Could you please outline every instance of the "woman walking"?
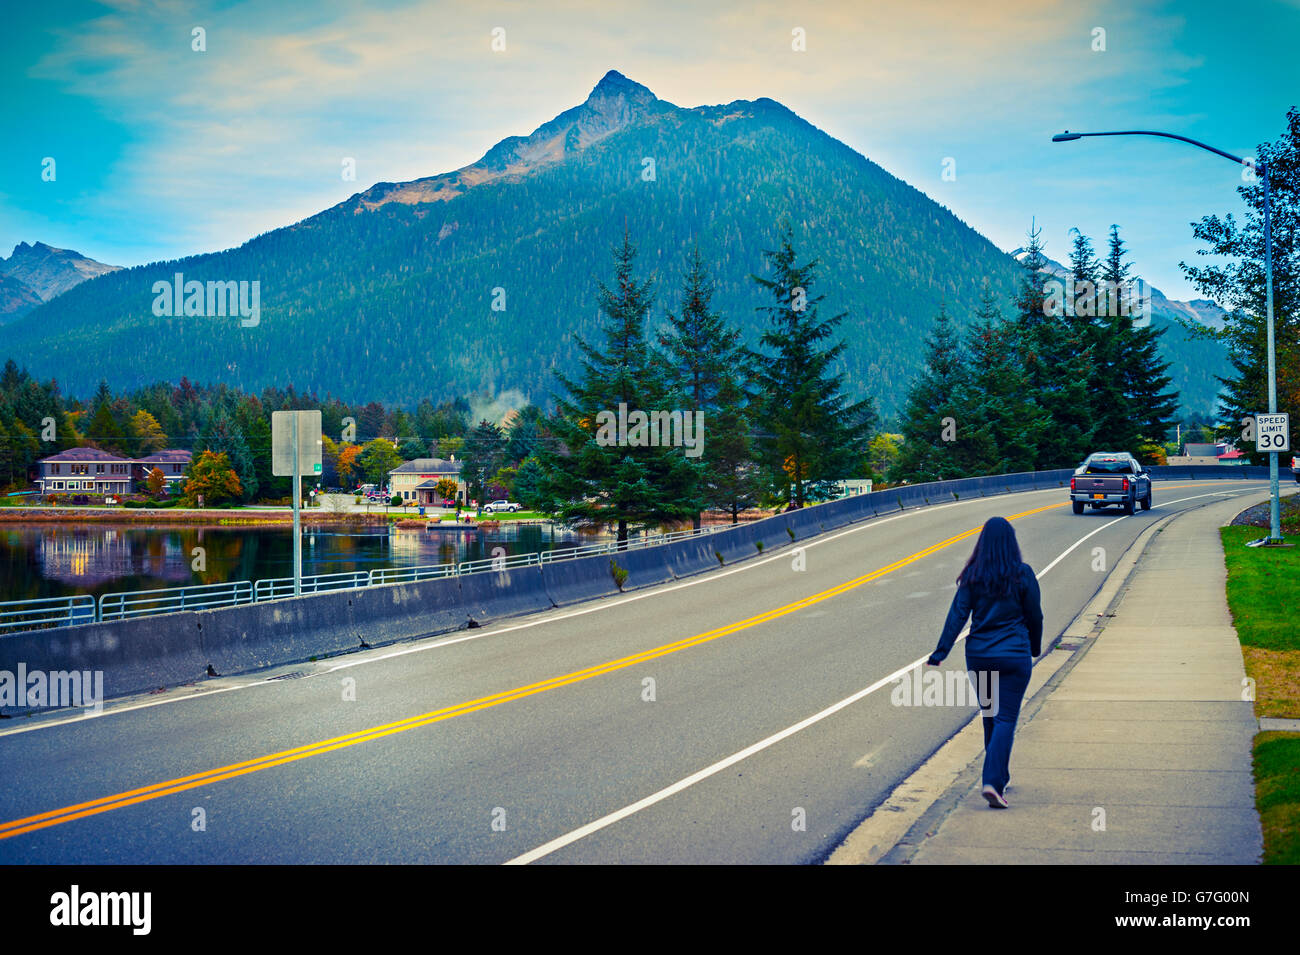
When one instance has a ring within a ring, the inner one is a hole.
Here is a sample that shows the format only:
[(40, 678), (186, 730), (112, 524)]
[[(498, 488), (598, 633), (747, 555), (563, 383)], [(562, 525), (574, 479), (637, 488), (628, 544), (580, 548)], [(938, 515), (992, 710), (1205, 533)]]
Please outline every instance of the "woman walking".
[(992, 687), (991, 699), (981, 693), (985, 750), (982, 794), (991, 808), (1008, 808), (1005, 791), (1009, 778), (1009, 760), (1020, 707), (1029, 682), (1033, 657), (1040, 656), (1043, 618), (1038, 584), (1033, 569), (1023, 562), (1013, 528), (1004, 517), (991, 517), (985, 524), (970, 557), (957, 580), (958, 587), (936, 649), (926, 663), (936, 667), (947, 657), (968, 617), (972, 620), (965, 650), (968, 672), (981, 688)]

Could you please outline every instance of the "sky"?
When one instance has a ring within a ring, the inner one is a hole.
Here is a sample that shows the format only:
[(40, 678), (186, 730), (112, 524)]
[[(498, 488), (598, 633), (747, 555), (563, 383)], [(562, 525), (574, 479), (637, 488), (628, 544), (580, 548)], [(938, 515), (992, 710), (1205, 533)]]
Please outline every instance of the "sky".
[[(1300, 105), (1300, 0), (1077, 3), (1052, 0), (920, 0), (832, 3), (589, 0), (585, 2), (220, 2), (216, 0), (44, 0), (7, 6), (0, 42), (0, 127), (0, 256), (20, 241), (41, 241), (123, 267), (223, 249), (319, 212), (380, 181), (395, 182), (430, 176), (472, 163), (505, 136), (523, 135), (584, 99), (606, 71), (614, 68), (672, 103), (687, 107), (769, 96), (925, 193), (1006, 251), (1022, 245), (1032, 221), (1042, 228), (1048, 255), (1065, 262), (1075, 227), (1102, 249), (1111, 224), (1119, 224), (1137, 274), (1176, 300), (1203, 297), (1185, 279), (1178, 262), (1200, 263), (1190, 224), (1207, 214), (1242, 213), (1240, 167), (1186, 144), (1140, 136), (1051, 143), (1060, 130), (1154, 129), (1186, 135), (1242, 156), (1281, 136), (1288, 107)], [(355, 160), (355, 182), (341, 176), (344, 159)]]

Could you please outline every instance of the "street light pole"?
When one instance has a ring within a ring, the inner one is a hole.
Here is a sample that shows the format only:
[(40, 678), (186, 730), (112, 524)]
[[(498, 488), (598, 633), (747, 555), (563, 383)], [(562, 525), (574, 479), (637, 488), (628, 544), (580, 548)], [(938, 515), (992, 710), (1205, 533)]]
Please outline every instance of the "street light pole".
[[(1202, 148), (1255, 171), (1262, 177), (1263, 187), (1266, 272), (1267, 355), (1269, 414), (1277, 414), (1276, 371), (1274, 329), (1270, 182), (1267, 164), (1259, 164), (1190, 138), (1165, 132), (1142, 130), (1087, 133), (1072, 133), (1067, 131), (1052, 137), (1052, 142), (1065, 142), (1087, 137), (1143, 135), (1174, 139)], [(1280, 500), (1278, 451), (1269, 451), (1270, 486), (1270, 543), (1281, 543)]]

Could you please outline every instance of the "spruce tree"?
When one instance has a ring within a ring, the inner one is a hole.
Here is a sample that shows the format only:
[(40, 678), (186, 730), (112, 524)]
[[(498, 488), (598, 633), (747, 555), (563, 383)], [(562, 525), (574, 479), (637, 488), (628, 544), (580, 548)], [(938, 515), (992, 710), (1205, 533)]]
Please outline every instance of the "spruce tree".
[(191, 467), (192, 469), (205, 450), (217, 454), (224, 454), (229, 465), (234, 471), (238, 479), (241, 500), (246, 502), (252, 500), (259, 490), (255, 461), (242, 431), (223, 407), (218, 404), (212, 411), (195, 445)]
[[(657, 334), (668, 384), (686, 397), (686, 411), (702, 413), (707, 437), (698, 463), (703, 507), (727, 511), (735, 521), (739, 512), (756, 503), (761, 494), (761, 481), (751, 463), (752, 454), (747, 383), (743, 378), (743, 351), (738, 333), (709, 305), (715, 290), (697, 245), (683, 283), (679, 311), (667, 315), (668, 327)], [(698, 529), (702, 520), (698, 511), (694, 516), (694, 526)]]
[(1040, 237), (1041, 230), (1031, 226), (1026, 256), (1021, 261), (1022, 275), (1015, 301), (1014, 333), (1020, 352), (1030, 394), (1050, 420), (1052, 426), (1039, 434), (1034, 462), (1034, 469), (1045, 470), (1075, 464), (1088, 453), (1094, 429), (1088, 397), (1091, 359), (1084, 336), (1066, 315), (1052, 313), (1046, 293), (1043, 272), (1046, 262)]
[(1120, 395), (1100, 419), (1104, 443), (1110, 446), (1098, 450), (1128, 451), (1136, 455), (1144, 445), (1162, 443), (1174, 420), (1178, 405), (1177, 393), (1166, 391), (1172, 380), (1166, 373), (1169, 366), (1159, 355), (1159, 340), (1163, 332), (1150, 326), (1138, 327), (1133, 319), (1140, 306), (1140, 279), (1133, 275), (1117, 225), (1111, 225), (1108, 253), (1102, 275), (1103, 287), (1108, 298), (1104, 320), (1112, 361), (1107, 371)]
[(1050, 426), (1050, 418), (1032, 397), (1028, 376), (1021, 364), (1016, 341), (1018, 331), (1014, 322), (1000, 320), (990, 298), (986, 298), (967, 336), (970, 373), (965, 407), (958, 418), (971, 423), (967, 430), (973, 474), (993, 474), (1016, 473), (1034, 470), (1043, 436)]
[(506, 440), (500, 428), (489, 420), (480, 420), (479, 424), (468, 434), (461, 450), (461, 478), (466, 484), (470, 498), (477, 501), (480, 513), (485, 500), (485, 493), (493, 477), (505, 462)]
[(869, 435), (877, 423), (872, 399), (851, 403), (843, 391), (843, 373), (833, 371), (846, 346), (843, 340), (831, 341), (847, 312), (823, 319), (818, 316), (818, 306), (825, 296), (813, 294), (818, 261), (797, 264), (789, 221), (781, 223), (779, 249), (764, 252), (772, 273), (771, 279), (751, 275), (751, 279), (771, 294), (772, 304), (755, 309), (768, 319), (757, 350), (748, 353), (758, 399), (755, 419), (760, 460), (768, 473), (778, 498), (799, 507), (811, 500), (823, 500), (835, 495), (835, 481), (853, 476), (862, 465)]
[(960, 336), (942, 303), (926, 341), (925, 364), (909, 389), (902, 415), (901, 431), (904, 440), (889, 475), (890, 481), (927, 482), (967, 476), (970, 461), (964, 459), (967, 448), (959, 445), (966, 440), (965, 432), (974, 422), (962, 420), (969, 372)]
[(698, 470), (693, 460), (667, 442), (671, 435), (660, 434), (658, 445), (640, 416), (681, 408), (682, 395), (671, 390), (646, 338), (646, 318), (652, 303), (652, 280), (641, 281), (634, 275), (635, 248), (626, 232), (621, 246), (614, 249), (615, 288), (598, 283), (600, 308), (605, 320), (597, 345), (577, 336), (580, 374), (574, 378), (555, 372), (564, 394), (555, 396), (557, 411), (550, 424), (551, 437), (543, 443), (540, 454), (546, 477), (543, 497), (555, 501), (560, 518), (569, 523), (585, 525), (615, 524), (619, 542), (626, 542), (630, 529), (653, 527), (691, 517), (700, 510)]
[(97, 448), (116, 455), (128, 455), (127, 440), (108, 401), (102, 401), (97, 406), (86, 429), (85, 438)]

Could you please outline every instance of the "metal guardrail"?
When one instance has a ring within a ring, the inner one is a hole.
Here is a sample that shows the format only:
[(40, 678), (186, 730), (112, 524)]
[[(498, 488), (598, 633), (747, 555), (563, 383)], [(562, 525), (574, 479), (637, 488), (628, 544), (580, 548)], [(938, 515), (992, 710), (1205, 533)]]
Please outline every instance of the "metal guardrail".
[(540, 556), (537, 552), (505, 556), (507, 555), (462, 562), (457, 566), (457, 574), (462, 576), (481, 572), (492, 572), (501, 571), (514, 567), (535, 565), (540, 563)]
[(61, 627), (96, 621), (96, 599), (89, 595), (59, 597), (38, 598), (0, 603), (0, 632), (10, 629), (17, 630), (41, 629), (48, 626)]
[(432, 565), (423, 565), (408, 567), (386, 568), (377, 568), (369, 572), (369, 584), (373, 586), (391, 583), (409, 582), (457, 575), (457, 565), (453, 563)]
[(198, 610), (253, 602), (253, 584), (248, 581), (235, 581), (225, 583), (100, 595), (98, 607), (98, 621), (106, 621), (144, 615), (164, 614), (185, 610)]
[[(371, 581), (371, 572), (363, 571), (350, 571), (327, 574), (305, 576), (301, 578), (301, 593), (311, 593), (343, 589), (355, 589), (369, 585)], [(272, 600), (294, 596), (294, 579), (290, 578), (259, 579), (254, 585), (254, 601)]]
[[(101, 595), (98, 601), (87, 595), (0, 602), (0, 634), (19, 630), (66, 626), (187, 610), (198, 610), (290, 597), (293, 593), (293, 578), (274, 578), (255, 582), (246, 581)], [(444, 564), (388, 568), (307, 576), (302, 579), (302, 593), (365, 587), (495, 571), (522, 566), (530, 566), (662, 545), (684, 539), (728, 530), (735, 525), (722, 524), (681, 531), (635, 537), (623, 542), (609, 541), (547, 551)], [(1252, 467), (1226, 468), (1197, 468), (1197, 477), (1206, 476), (1258, 479), (1265, 469)], [(998, 481), (1019, 475), (994, 475), (988, 477), (936, 483), (949, 485), (972, 481)], [(1152, 467), (1153, 476), (1174, 478), (1175, 467)], [(926, 485), (912, 485), (889, 490), (896, 492), (921, 488)], [(1177, 466), (1178, 476), (1183, 477), (1184, 466)]]

